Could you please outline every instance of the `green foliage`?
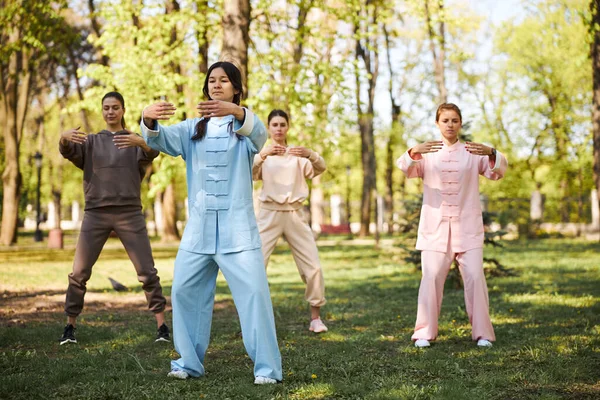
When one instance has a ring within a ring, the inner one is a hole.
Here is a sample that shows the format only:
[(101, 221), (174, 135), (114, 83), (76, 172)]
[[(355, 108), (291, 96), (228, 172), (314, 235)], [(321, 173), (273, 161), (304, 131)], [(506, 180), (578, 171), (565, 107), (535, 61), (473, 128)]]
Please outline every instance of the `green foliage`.
[[(494, 145), (509, 157), (509, 174), (500, 182), (481, 182), (481, 191), (488, 195), (501, 223), (527, 223), (527, 209), (513, 206), (527, 200), (538, 182), (552, 205), (567, 196), (573, 204), (593, 188), (590, 124), (589, 4), (587, 0), (535, 0), (523, 2), (526, 13), (500, 26), (492, 26), (466, 2), (428, 1), (434, 36), (429, 37), (423, 1), (409, 0), (401, 2), (365, 1), (253, 0), (250, 31), (248, 98), (245, 102), (264, 120), (271, 109), (280, 108), (291, 113), (290, 143), (314, 149), (324, 156), (329, 166), (320, 183), (325, 195), (345, 194), (348, 185), (353, 203), (362, 194), (361, 150), (356, 99), (355, 72), (363, 82), (368, 76), (363, 64), (355, 60), (355, 40), (372, 39), (367, 48), (380, 51), (380, 72), (376, 87), (375, 122), (375, 146), (378, 192), (385, 192), (387, 144), (391, 140), (395, 158), (417, 141), (429, 140), (438, 135), (433, 124), (436, 90), (430, 44), (442, 45), (438, 23), (444, 22), (445, 71), (450, 101), (475, 107), (462, 110), (473, 140)], [(62, 182), (64, 203), (80, 198), (81, 173), (70, 166), (61, 169), (61, 158), (52, 156), (60, 130), (82, 125), (79, 110), (87, 111), (94, 131), (101, 130), (100, 99), (108, 90), (118, 90), (125, 96), (127, 126), (136, 132), (142, 108), (164, 96), (178, 106), (178, 113), (167, 125), (196, 115), (195, 106), (202, 98), (201, 45), (209, 43), (209, 61), (219, 60), (223, 3), (200, 0), (180, 2), (180, 10), (166, 13), (163, 1), (95, 1), (96, 16), (101, 25), (99, 38), (90, 24), (84, 7), (62, 1), (42, 2), (15, 0), (4, 2), (0, 12), (0, 63), (19, 48), (28, 48), (44, 56), (44, 65), (36, 64), (45, 84), (40, 96), (45, 112), (37, 113), (38, 103), (33, 102), (22, 142), (23, 193), (30, 204), (37, 180), (28, 163), (30, 155), (40, 148), (45, 149), (42, 195), (44, 204), (50, 200), (50, 182)], [(184, 198), (185, 179), (181, 161), (163, 161), (163, 156), (156, 161), (151, 197), (171, 180), (176, 182), (178, 199)], [(418, 192), (418, 185), (403, 183), (400, 171), (393, 169), (395, 198)], [(72, 56), (79, 61), (78, 77), (85, 97), (80, 102), (72, 76), (65, 72)], [(397, 121), (391, 121), (388, 105), (390, 77), (392, 96), (401, 111)], [(4, 40), (16, 24), (22, 24), (24, 34), (17, 42)], [(571, 221), (587, 221), (587, 209), (581, 214), (576, 206), (567, 211)], [(391, 68), (384, 61), (384, 26), (390, 40)], [(42, 115), (46, 126), (45, 140), (40, 140), (34, 120)], [(548, 217), (559, 221), (564, 213), (557, 204)], [(346, 185), (346, 165), (351, 167), (350, 184)], [(98, 62), (102, 54), (110, 59), (109, 66)], [(363, 28), (355, 35), (351, 26), (356, 22)], [(0, 141), (0, 162), (5, 155)], [(375, 14), (377, 23), (367, 23)]]
[[(589, 85), (591, 74), (591, 63), (588, 57), (589, 45), (585, 39), (587, 35), (587, 27), (583, 15), (589, 6), (588, 1), (574, 0), (559, 2), (547, 0), (535, 2), (535, 7), (522, 21), (506, 23), (498, 32), (497, 49), (508, 57), (504, 64), (506, 78), (519, 83), (512, 88), (511, 101), (519, 105), (519, 118), (527, 124), (512, 142), (517, 146), (516, 155), (526, 152), (531, 173), (530, 178), (549, 186), (548, 191), (559, 191), (559, 183), (566, 180), (576, 184), (574, 177), (580, 163), (587, 166), (591, 161), (591, 152), (586, 151), (591, 143), (590, 124), (590, 113), (591, 91)], [(538, 176), (538, 170), (552, 164), (552, 172), (546, 176)], [(582, 182), (589, 190), (592, 179)], [(572, 184), (565, 193), (573, 193), (575, 188)]]

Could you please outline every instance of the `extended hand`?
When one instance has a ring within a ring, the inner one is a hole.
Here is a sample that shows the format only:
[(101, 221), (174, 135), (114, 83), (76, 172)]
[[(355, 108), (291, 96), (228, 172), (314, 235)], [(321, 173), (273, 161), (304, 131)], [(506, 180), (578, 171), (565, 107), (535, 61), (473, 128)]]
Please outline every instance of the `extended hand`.
[(263, 160), (267, 158), (266, 157), (274, 155), (281, 155), (285, 154), (286, 150), (286, 147), (281, 145), (275, 144), (274, 144), (264, 148), (263, 148), (259, 154)]
[(312, 151), (304, 147), (299, 146), (297, 147), (293, 147), (288, 150), (289, 154), (294, 156), (306, 158), (310, 157)]
[(146, 107), (143, 112), (143, 116), (145, 120), (168, 120), (175, 113), (176, 107), (172, 103), (161, 101)]
[(210, 100), (208, 101), (200, 102), (196, 107), (200, 115), (204, 117), (221, 117), (229, 115), (234, 115), (238, 120), (242, 120), (244, 116), (243, 108), (233, 103), (225, 101), (215, 100)]
[(135, 133), (125, 129), (128, 134), (124, 135), (116, 135), (112, 138), (115, 145), (118, 149), (123, 149), (131, 147), (145, 147), (145, 142), (143, 138)]
[(411, 150), (411, 155), (416, 154), (422, 154), (435, 152), (439, 151), (442, 147), (443, 143), (440, 139), (435, 141), (430, 141), (416, 145)]
[(482, 144), (470, 142), (466, 142), (466, 150), (470, 153), (475, 155), (479, 155), (488, 156), (492, 155), (492, 147), (487, 146)]
[(87, 134), (83, 132), (79, 131), (80, 127), (78, 127), (61, 133), (61, 141), (64, 142), (70, 142), (74, 143), (81, 144), (85, 143), (87, 139)]

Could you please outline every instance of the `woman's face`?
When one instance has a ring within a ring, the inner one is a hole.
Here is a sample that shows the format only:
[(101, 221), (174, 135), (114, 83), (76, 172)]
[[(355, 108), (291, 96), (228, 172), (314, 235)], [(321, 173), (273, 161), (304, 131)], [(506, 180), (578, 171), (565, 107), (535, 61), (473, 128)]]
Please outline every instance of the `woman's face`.
[(113, 97), (108, 97), (103, 100), (102, 106), (103, 110), (102, 112), (103, 118), (107, 124), (107, 125), (112, 126), (120, 125), (123, 116), (125, 112), (125, 110), (122, 106), (119, 100)]
[(214, 100), (219, 100), (223, 101), (232, 102), (234, 97), (240, 91), (236, 91), (229, 79), (223, 68), (215, 68), (211, 73), (209, 77), (208, 84), (208, 90), (210, 98)]
[(268, 126), (268, 130), (273, 140), (277, 142), (284, 143), (286, 140), (287, 134), (289, 127), (287, 120), (283, 117), (279, 116), (274, 116), (270, 121)]
[(453, 110), (443, 110), (440, 114), (438, 121), (436, 121), (436, 125), (437, 125), (443, 138), (445, 139), (450, 143), (455, 143), (458, 139), (458, 135), (460, 131), (461, 127), (461, 120), (457, 112)]

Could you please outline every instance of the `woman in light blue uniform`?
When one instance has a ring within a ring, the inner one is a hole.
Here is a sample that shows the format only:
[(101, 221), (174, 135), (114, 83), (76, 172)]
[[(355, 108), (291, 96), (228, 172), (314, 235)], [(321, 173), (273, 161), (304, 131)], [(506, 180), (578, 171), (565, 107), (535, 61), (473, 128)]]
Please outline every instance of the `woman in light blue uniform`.
[(278, 347), (272, 306), (252, 200), (252, 161), (265, 143), (267, 135), (264, 125), (252, 112), (239, 106), (243, 91), (241, 75), (237, 67), (227, 62), (218, 62), (209, 67), (202, 93), (210, 100), (198, 104), (197, 108), (202, 117), (187, 120), (168, 127), (158, 124), (156, 120), (167, 120), (174, 114), (175, 106), (166, 102), (160, 102), (144, 108), (141, 127), (144, 138), (149, 146), (172, 156), (182, 156), (186, 163), (189, 210), (189, 217), (175, 262), (172, 296), (174, 345), (181, 358), (171, 361), (171, 371), (168, 376), (183, 379), (205, 375), (204, 358), (209, 342), (217, 274), (221, 270), (229, 286), (239, 315), (245, 348), (254, 362), (255, 384), (274, 383), (282, 379), (281, 357)]

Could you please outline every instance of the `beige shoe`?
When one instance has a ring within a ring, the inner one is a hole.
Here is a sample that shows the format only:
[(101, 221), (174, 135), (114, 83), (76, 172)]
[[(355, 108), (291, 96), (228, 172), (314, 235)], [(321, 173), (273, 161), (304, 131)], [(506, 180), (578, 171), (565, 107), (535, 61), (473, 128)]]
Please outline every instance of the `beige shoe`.
[(328, 330), (328, 329), (319, 317), (318, 319), (313, 319), (310, 324), (309, 331), (311, 331), (315, 333), (320, 333), (329, 331)]
[(492, 347), (493, 345), (489, 340), (485, 339), (481, 339), (477, 341), (477, 346), (482, 347)]

